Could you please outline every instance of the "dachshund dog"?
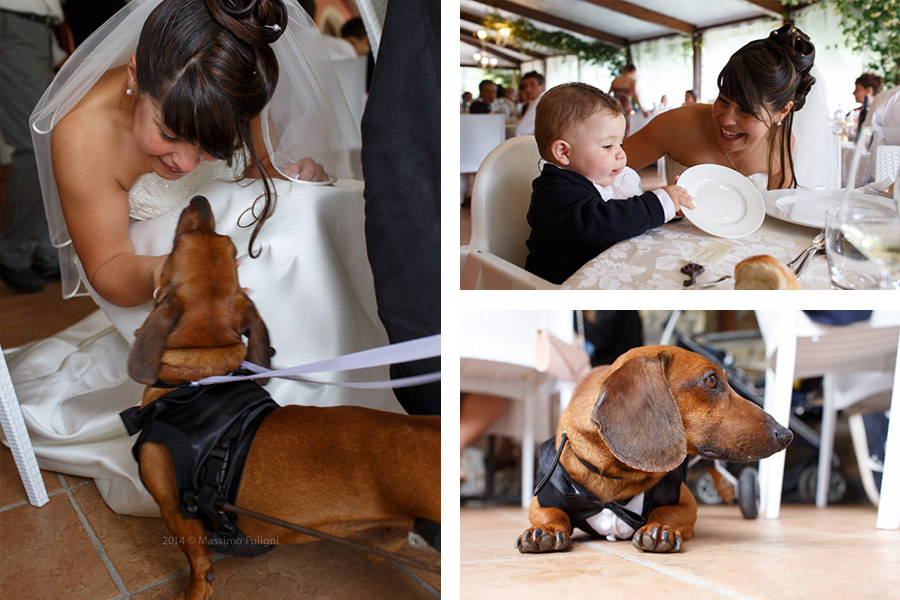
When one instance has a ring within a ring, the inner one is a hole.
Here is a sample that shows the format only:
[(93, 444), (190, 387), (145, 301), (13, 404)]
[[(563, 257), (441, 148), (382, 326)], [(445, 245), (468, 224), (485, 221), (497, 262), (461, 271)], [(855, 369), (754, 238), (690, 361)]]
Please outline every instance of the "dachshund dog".
[[(440, 523), (440, 417), (403, 415), (350, 406), (324, 408), (292, 405), (254, 413), (258, 428), (249, 444), (235, 499), (227, 502), (251, 511), (393, 552), (403, 546), (416, 518)], [(140, 408), (128, 409), (141, 417), (165, 403), (174, 385), (235, 371), (244, 359), (268, 368), (271, 354), (267, 327), (238, 282), (234, 246), (228, 237), (216, 234), (208, 200), (198, 195), (182, 213), (177, 227), (173, 249), (164, 266), (155, 308), (139, 330), (129, 358), (129, 374), (136, 380), (147, 385)], [(159, 506), (165, 524), (190, 562), (190, 582), (186, 597), (192, 600), (209, 599), (212, 593), (213, 570), (205, 519), (189, 518), (203, 501), (185, 494), (176, 466), (177, 453), (151, 436), (135, 447), (143, 482)], [(263, 540), (267, 543), (306, 543), (316, 538), (251, 518), (230, 515), (246, 541)], [(200, 421), (216, 420), (231, 401), (228, 397), (208, 400), (207, 386), (179, 387), (176, 392), (207, 401), (208, 406)], [(234, 460), (239, 452), (215, 446), (222, 463)], [(213, 520), (229, 516), (220, 510)], [(162, 429), (178, 419), (170, 418)], [(156, 412), (165, 417), (167, 409)]]
[(576, 386), (571, 401), (561, 416), (556, 436), (543, 444), (539, 466), (539, 490), (530, 503), (529, 516), (531, 525), (514, 543), (522, 554), (563, 550), (569, 547), (574, 526), (598, 537), (632, 540), (634, 547), (647, 552), (680, 552), (684, 541), (693, 538), (698, 504), (684, 482), (687, 454), (735, 462), (760, 460), (786, 448), (794, 436), (755, 404), (739, 396), (728, 384), (723, 370), (699, 355), (676, 347), (648, 346), (627, 351), (610, 366), (593, 368)]

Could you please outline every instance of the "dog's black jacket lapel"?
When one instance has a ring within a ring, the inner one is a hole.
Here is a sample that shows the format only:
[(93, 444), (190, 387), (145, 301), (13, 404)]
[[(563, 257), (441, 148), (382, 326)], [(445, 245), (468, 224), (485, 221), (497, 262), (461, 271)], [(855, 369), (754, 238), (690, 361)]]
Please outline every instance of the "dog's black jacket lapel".
[[(678, 504), (681, 485), (685, 480), (687, 468), (687, 460), (680, 467), (664, 476), (656, 485), (644, 492), (643, 507), (640, 515), (624, 507), (631, 499), (605, 505), (588, 490), (573, 480), (562, 464), (558, 464), (546, 485), (538, 492), (537, 497), (541, 506), (558, 508), (564, 511), (570, 518), (572, 525), (596, 537), (603, 537), (589, 525), (587, 519), (607, 508), (635, 530), (644, 525), (650, 512), (660, 506)], [(539, 451), (537, 480), (542, 480), (552, 467), (556, 452), (555, 435), (543, 443)]]

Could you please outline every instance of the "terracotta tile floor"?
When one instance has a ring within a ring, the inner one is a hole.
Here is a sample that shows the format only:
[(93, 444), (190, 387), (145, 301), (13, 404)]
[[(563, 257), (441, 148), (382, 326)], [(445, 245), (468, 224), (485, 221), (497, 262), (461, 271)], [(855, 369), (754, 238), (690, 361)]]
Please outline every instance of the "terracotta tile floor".
[[(51, 501), (40, 509), (29, 505), (10, 450), (0, 444), (0, 600), (77, 600), (128, 599), (141, 600), (170, 599), (187, 587), (187, 562), (178, 546), (164, 544), (168, 532), (160, 519), (123, 516), (112, 512), (102, 500), (92, 480), (41, 471)], [(265, 555), (250, 559), (218, 556), (215, 566), (214, 598), (222, 600), (288, 598), (430, 599), (440, 597), (440, 575), (430, 572), (415, 572), (395, 562), (372, 562), (359, 552), (322, 542), (295, 546), (278, 547)], [(0, 281), (0, 346), (8, 349), (51, 335), (96, 310), (96, 305), (88, 297), (62, 301), (59, 283), (51, 284), (38, 294), (17, 294)], [(404, 553), (439, 570), (440, 555), (408, 548)], [(0, 198), (2, 202), (4, 170), (0, 168)]]
[(744, 520), (736, 506), (700, 506), (696, 535), (680, 554), (658, 555), (639, 552), (629, 542), (608, 542), (579, 537), (567, 552), (525, 556), (513, 548), (514, 539), (528, 526), (527, 511), (516, 507), (464, 507), (461, 511), (461, 599), (501, 597), (520, 600), (548, 598), (645, 598), (690, 599), (723, 598), (740, 599), (757, 598), (876, 599), (896, 597), (900, 584), (900, 532), (875, 529), (876, 509), (870, 505), (838, 505), (819, 510), (808, 504), (783, 504), (779, 520)]

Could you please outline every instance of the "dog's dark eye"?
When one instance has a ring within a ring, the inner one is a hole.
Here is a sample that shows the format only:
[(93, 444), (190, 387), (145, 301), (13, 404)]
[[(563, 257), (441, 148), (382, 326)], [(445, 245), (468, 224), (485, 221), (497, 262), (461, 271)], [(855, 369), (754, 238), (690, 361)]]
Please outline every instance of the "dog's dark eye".
[(717, 387), (717, 378), (715, 374), (710, 374), (704, 378), (704, 383), (708, 388), (713, 389)]

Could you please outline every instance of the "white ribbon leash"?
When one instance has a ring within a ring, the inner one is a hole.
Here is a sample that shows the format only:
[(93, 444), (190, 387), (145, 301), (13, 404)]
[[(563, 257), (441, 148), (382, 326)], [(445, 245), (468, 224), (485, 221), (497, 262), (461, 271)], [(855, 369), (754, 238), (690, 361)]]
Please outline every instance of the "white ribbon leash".
[(309, 379), (300, 375), (333, 371), (342, 371), (381, 366), (441, 356), (441, 336), (438, 334), (421, 338), (362, 351), (324, 360), (286, 368), (270, 370), (246, 361), (240, 366), (254, 373), (249, 375), (228, 375), (207, 377), (191, 383), (192, 386), (275, 377), (316, 384), (365, 389), (380, 389), (415, 386), (440, 380), (441, 371), (384, 381), (351, 382), (324, 381)]

